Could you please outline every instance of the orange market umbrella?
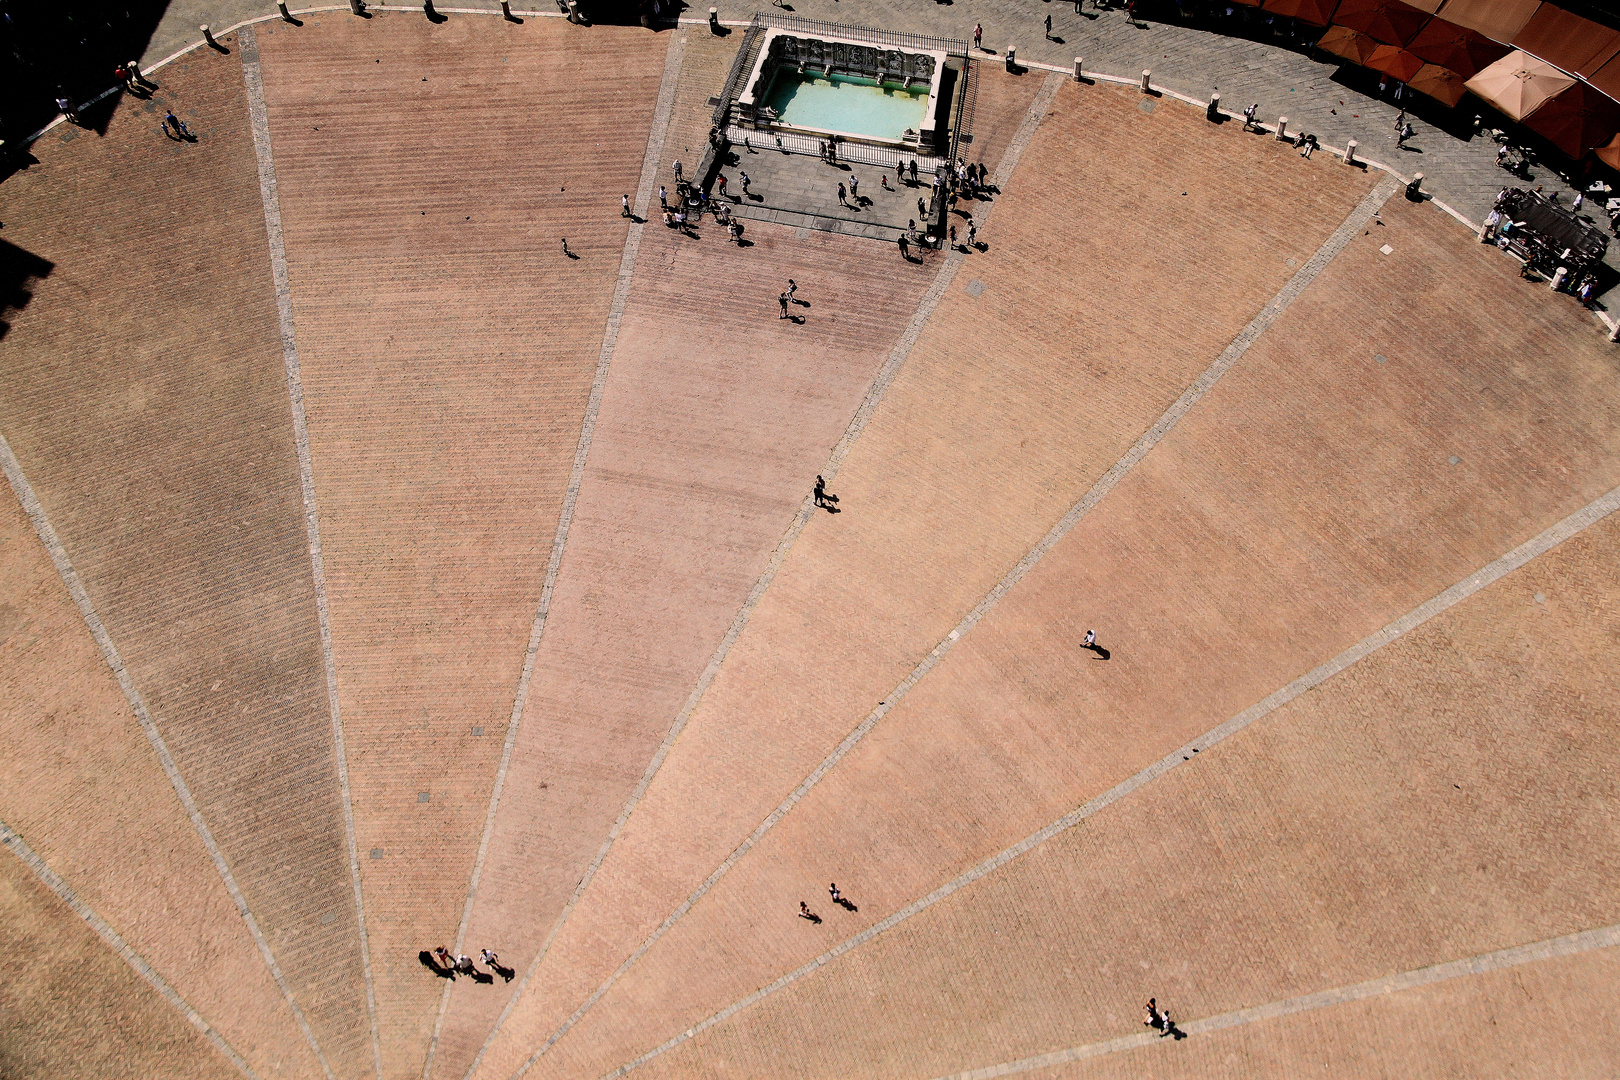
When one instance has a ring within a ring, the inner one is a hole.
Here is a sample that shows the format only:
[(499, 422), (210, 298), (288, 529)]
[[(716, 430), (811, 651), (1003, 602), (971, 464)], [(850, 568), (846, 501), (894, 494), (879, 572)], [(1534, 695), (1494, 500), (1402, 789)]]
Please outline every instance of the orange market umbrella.
[(1370, 56), (1364, 65), (1402, 82), (1407, 82), (1421, 70), (1425, 62), (1408, 51), (1387, 45), (1380, 45)]
[(1407, 83), (1409, 89), (1419, 92), (1450, 107), (1457, 105), (1466, 92), (1463, 77), (1458, 73), (1434, 64), (1425, 64)]
[(1576, 83), (1575, 79), (1555, 67), (1516, 49), (1507, 56), (1482, 70), (1465, 83), (1467, 89), (1513, 120), (1522, 121)]
[(1620, 135), (1618, 135), (1605, 146), (1595, 149), (1593, 152), (1600, 160), (1611, 168), (1620, 171)]
[(1577, 83), (1538, 109), (1526, 123), (1528, 127), (1545, 137), (1571, 158), (1579, 159), (1592, 149), (1607, 144), (1620, 129), (1620, 105), (1585, 83)]
[(1510, 52), (1511, 48), (1494, 41), (1476, 31), (1437, 18), (1432, 20), (1406, 45), (1407, 49), (1427, 62), (1451, 70), (1466, 79)]
[(1334, 23), (1365, 33), (1381, 43), (1404, 47), (1432, 17), (1429, 13), (1397, 0), (1342, 0), (1334, 13)]
[(1276, 15), (1291, 18), (1310, 25), (1326, 27), (1330, 24), (1333, 13), (1340, 0), (1263, 0), (1262, 9)]
[(1342, 26), (1331, 26), (1316, 45), (1319, 49), (1359, 65), (1364, 65), (1380, 44), (1366, 35)]

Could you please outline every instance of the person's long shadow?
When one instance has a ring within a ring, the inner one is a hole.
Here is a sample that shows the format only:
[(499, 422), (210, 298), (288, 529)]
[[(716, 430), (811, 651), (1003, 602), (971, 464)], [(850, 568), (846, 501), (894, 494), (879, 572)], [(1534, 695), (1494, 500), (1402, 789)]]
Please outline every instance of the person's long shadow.
[(439, 966), (430, 950), (422, 950), (419, 954), (419, 962), (440, 978), (453, 979), (455, 974), (452, 969)]
[(1094, 643), (1082, 647), (1094, 652), (1096, 654), (1096, 658), (1105, 661), (1111, 659), (1111, 651), (1102, 646)]
[(851, 901), (845, 897), (841, 897), (834, 902), (846, 910), (852, 912), (858, 912), (858, 907)]
[(474, 969), (470, 974), (475, 983), (484, 984), (493, 984), (495, 980), (494, 975)]
[(504, 982), (510, 983), (515, 976), (515, 969), (504, 967), (497, 964), (491, 965), (496, 974), (500, 976)]

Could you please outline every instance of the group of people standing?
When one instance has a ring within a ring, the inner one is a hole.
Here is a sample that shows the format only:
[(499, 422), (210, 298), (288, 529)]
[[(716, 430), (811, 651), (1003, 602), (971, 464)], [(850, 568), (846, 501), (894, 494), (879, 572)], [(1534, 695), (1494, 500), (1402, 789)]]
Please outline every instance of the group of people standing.
[[(464, 954), (453, 954), (441, 946), (434, 949), (431, 954), (443, 974), (453, 979), (461, 975), (473, 976), (476, 982), (478, 974), (485, 974), (478, 971), (472, 958)], [(496, 953), (486, 948), (480, 951), (479, 962), (490, 968), (493, 973), (510, 982), (515, 973), (512, 969), (501, 966)], [(485, 975), (484, 981), (493, 981), (493, 976)]]

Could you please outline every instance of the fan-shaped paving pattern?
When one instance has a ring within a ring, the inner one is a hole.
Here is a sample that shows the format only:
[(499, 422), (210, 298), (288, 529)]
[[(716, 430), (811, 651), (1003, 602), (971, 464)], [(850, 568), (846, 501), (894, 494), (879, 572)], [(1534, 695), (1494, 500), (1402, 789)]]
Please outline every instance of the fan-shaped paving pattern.
[[(437, 25), (380, 16), (373, 25), (333, 14), (261, 34), (266, 100), (285, 235), (333, 629), (332, 648), (345, 730), (377, 991), (379, 1032), (389, 1075), (419, 1072), (441, 993), (416, 958), (421, 948), (454, 941), (538, 604), (629, 222), (606, 209), (638, 182), (663, 63), (663, 41), (645, 33), (609, 29), (582, 39), (556, 19), (520, 30), (495, 19), (459, 19)], [(476, 92), (468, 93), (467, 55), (485, 55)], [(563, 236), (580, 258), (561, 256)], [(479, 939), (506, 946), (510, 933)]]
[[(9, 749), (0, 786), (1, 819), (185, 999), (204, 1014), (262, 1077), (319, 1077), (320, 1069), (151, 746), (19, 503), (0, 509), (0, 546), (6, 569), (0, 594), (0, 730)], [(45, 968), (67, 967), (55, 952)], [(14, 1046), (32, 1042), (13, 1034)], [(7, 951), (27, 955), (17, 944)]]
[[(1231, 148), (1212, 144), (1205, 159), (1181, 150), (1193, 118), (1167, 110), (1147, 118), (1164, 130), (1141, 142), (1128, 136), (1143, 120), (1129, 95), (1063, 88), (983, 232), (991, 253), (969, 258), (840, 475), (837, 488), (850, 513), (816, 520), (799, 541), (623, 836), (559, 944), (543, 984), (560, 999), (559, 1022), (646, 937), (903, 677), (1121, 455), (1294, 273), (1361, 197), (1368, 185), (1359, 174), (1289, 171), (1269, 147), (1242, 147), (1256, 173), (1240, 183), (1250, 215), (1236, 220), (1217, 211), (1233, 195), (1212, 178), (1229, 179), (1217, 156)], [(1142, 233), (1135, 192), (1151, 175), (1177, 182), (1175, 199), (1211, 227), (1197, 235)], [(1079, 215), (1050, 213), (1050, 190), (1101, 191)], [(1185, 268), (1247, 246), (1249, 257), (1224, 263), (1225, 273), (1184, 278)], [(567, 973), (574, 939), (598, 959), (579, 976)], [(728, 797), (712, 814), (694, 820), (687, 808), (723, 789)], [(1108, 259), (1131, 246), (1142, 263), (1116, 274)], [(620, 1019), (600, 1021), (632, 1041), (646, 1035)]]
[[(1612, 603), (1620, 523), (1611, 517), (1545, 555), (1136, 794), (700, 1038), (646, 1075), (680, 1075), (697, 1065), (709, 1076), (932, 1076), (1129, 1034), (1139, 1026), (1138, 1003), (1156, 995), (1184, 1021), (1620, 921), (1620, 893), (1607, 870), (1620, 851), (1616, 777), (1585, 743), (1612, 734), (1619, 704), (1609, 652), (1620, 628)], [(850, 888), (883, 889), (885, 880), (874, 870)], [(1597, 1024), (1581, 1031), (1577, 1045), (1602, 1038)], [(815, 929), (830, 942), (843, 920)], [(790, 912), (773, 921), (792, 930)]]
[[(1124, 89), (981, 67), (972, 156), (999, 170), (983, 251), (902, 263), (894, 251), (853, 237), (753, 223), (745, 247), (624, 220), (617, 207), (696, 163), (738, 36), (383, 10), (364, 21), (336, 11), (270, 24), (164, 68), (153, 103), (123, 102), (105, 136), (53, 132), (8, 187), (6, 269), (35, 275), (0, 352), (0, 425), (198, 805), (196, 827), (22, 511), (0, 517), (2, 722), (16, 746), (0, 817), (262, 1076), (317, 1076), (321, 1068), (254, 937), (257, 927), (337, 1077), (371, 1075), (371, 991), (385, 1077), (509, 1075), (569, 1025), (529, 1075), (598, 1078), (675, 1038), (638, 1076), (929, 1076), (1135, 1035), (1149, 994), (1189, 1022), (1620, 921), (1611, 884), (1617, 792), (1592, 747), (1612, 739), (1616, 522), (1602, 521), (993, 873), (963, 874), (1298, 677), (1620, 484), (1614, 355), (1565, 299), (1527, 286), (1434, 209), (1397, 201), (1350, 234), (1379, 178), (1204, 122), (1196, 110)], [(1615, 961), (1601, 950), (1522, 965), (1109, 1054), (1028, 1075), (1419, 1072), (1449, 1076), (1478, 1066), (1601, 1073), (1613, 1056), (1596, 1041)], [(7, 1069), (41, 1075), (228, 1075), (230, 1063), (23, 864), (6, 855)], [(299, 358), (332, 637), (323, 655), (281, 333)], [(418, 950), (456, 941), (466, 906), (466, 951), (494, 946), (524, 981), (446, 984), (417, 963)], [(372, 979), (365, 980), (325, 676), (330, 664), (343, 726)], [(279, 325), (258, 164), (275, 180), (291, 293)], [(747, 997), (954, 879), (961, 888), (751, 1002)], [(809, 482), (832, 466), (841, 514), (807, 510)], [(1092, 490), (1106, 492), (1048, 551), (1041, 538)], [(165, 107), (193, 119), (196, 145), (156, 136)], [(1533, 1024), (1561, 992), (1593, 1022)], [(256, 164), (248, 99), (261, 82), (268, 121)], [(793, 276), (804, 324), (779, 319), (774, 296)], [(565, 538), (549, 608), (535, 622), (556, 535)], [(814, 774), (839, 741), (876, 714), (875, 727)], [(70, 958), (87, 991), (31, 957)], [(995, 586), (1032, 550), (1042, 557), (1004, 594)], [(987, 595), (993, 602), (958, 640), (946, 636)], [(860, 910), (826, 905), (835, 878)], [(1094, 625), (1111, 658), (1078, 647)], [(531, 643), (534, 677), (512, 711)]]
[[(222, 69), (195, 55), (164, 70), (161, 94), (149, 109), (122, 110), (108, 136), (40, 146), (41, 164), (6, 181), (29, 214), (6, 222), (10, 241), (52, 263), (0, 348), (0, 425), (161, 732), (255, 918), (335, 1070), (364, 1076), (371, 1060), (360, 959), (286, 384), (255, 159), (240, 65)], [(178, 144), (155, 134), (166, 104), (191, 116), (198, 144)], [(149, 797), (172, 801), (167, 784)]]

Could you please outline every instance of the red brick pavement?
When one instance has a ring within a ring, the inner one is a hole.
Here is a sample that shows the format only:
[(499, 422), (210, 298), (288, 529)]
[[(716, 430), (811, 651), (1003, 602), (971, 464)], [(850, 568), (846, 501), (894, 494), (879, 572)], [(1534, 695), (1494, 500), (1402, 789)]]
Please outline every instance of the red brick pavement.
[(1464, 1080), (1542, 1075), (1597, 1080), (1614, 1075), (1615, 1056), (1612, 1042), (1603, 1036), (1620, 1020), (1613, 990), (1620, 982), (1620, 956), (1611, 949), (1476, 976), (1367, 1001), (1180, 1041), (1166, 1041), (1144, 1050), (1059, 1069), (1036, 1070), (1022, 1075), (1034, 1080), (1175, 1080), (1223, 1075), (1288, 1078), (1386, 1075)]
[[(20, 505), (14, 500), (0, 510), (0, 560), (7, 570), (0, 580), (0, 735), (11, 750), (0, 767), (0, 817), (97, 913), (235, 1047), (262, 1077), (319, 1077), (320, 1068), (131, 709)], [(17, 994), (7, 1007), (20, 1027), (52, 1024), (36, 1008), (74, 1013), (76, 976), (65, 976), (48, 995)], [(13, 949), (38, 929), (10, 922), (1, 933)], [(14, 1032), (9, 1041), (20, 1054), (38, 1052), (30, 1037)], [(56, 946), (46, 945), (47, 967), (62, 966)]]
[[(834, 485), (849, 513), (816, 519), (800, 538), (713, 686), (540, 975), (556, 1022), (566, 1017), (906, 673), (1122, 453), (1293, 273), (1286, 260), (1303, 263), (1368, 187), (1366, 178), (1340, 170), (1300, 171), (1275, 144), (1197, 140), (1194, 119), (1166, 109), (1144, 118), (1130, 94), (1065, 87), (983, 234), (990, 252), (968, 259)], [(1143, 231), (1139, 212), (1148, 198), (1180, 207), (1209, 226), (1195, 233)], [(1075, 212), (1053, 213), (1053, 190), (1091, 193)], [(1242, 219), (1223, 212), (1235, 182), (1251, 212)], [(654, 1033), (639, 1027), (603, 1037), (613, 1047)], [(1186, 265), (1217, 265), (1226, 273), (1185, 278)], [(1254, 172), (1228, 172), (1233, 152)], [(1113, 264), (1114, 254), (1127, 249), (1133, 261)], [(1144, 123), (1159, 136), (1134, 138)], [(690, 988), (701, 996), (707, 974)]]
[[(580, 430), (628, 224), (619, 214), (619, 194), (636, 191), (664, 57), (664, 40), (637, 29), (601, 28), (587, 36), (559, 20), (451, 19), (437, 26), (390, 13), (367, 22), (336, 14), (306, 17), (304, 27), (265, 27), (262, 50), (333, 624), (333, 649), (344, 718), (386, 1075), (419, 1077), (444, 986), (417, 961), (420, 950), (454, 943)], [(506, 952), (506, 934), (467, 943)], [(565, 235), (579, 260), (560, 253)], [(462, 993), (495, 993), (469, 982)]]
[[(735, 249), (711, 223), (698, 241), (658, 225), (646, 231), (556, 592), (471, 931), (477, 942), (496, 941), (523, 971), (566, 903), (839, 438), (929, 279), (929, 273), (868, 242), (759, 224), (748, 228), (753, 247)], [(779, 319), (776, 297), (790, 275), (799, 281), (803, 326)], [(494, 995), (485, 994), (467, 1045), (476, 1051), (493, 1020)], [(535, 1032), (516, 1015), (512, 1031), (527, 1039)]]
[(0, 929), (5, 947), (0, 950), (0, 1075), (35, 1080), (78, 1080), (91, 1076), (113, 1080), (146, 1080), (157, 1075), (191, 1080), (236, 1080), (243, 1074), (104, 943), (71, 909), (33, 876), (23, 863), (8, 854), (0, 860)]
[[(1620, 895), (1609, 869), (1620, 852), (1617, 776), (1591, 748), (1613, 738), (1620, 703), (1609, 658), (1620, 620), (1613, 608), (1620, 521), (1611, 516), (1182, 767), (720, 1027), (646, 1076), (679, 1075), (701, 1061), (705, 1076), (932, 1076), (1140, 1032), (1140, 1003), (1153, 995), (1183, 1022), (1620, 922)], [(1380, 1006), (1388, 1021), (1373, 1031), (1352, 1021), (1372, 1006), (1347, 1004), (1217, 1037), (1256, 1056), (1229, 1066), (1236, 1075), (1320, 1074), (1324, 1060), (1353, 1076), (1357, 1059), (1395, 1062), (1408, 1041), (1435, 1042), (1433, 1058), (1419, 1053), (1402, 1075), (1454, 1075), (1445, 1063), (1479, 1015), (1469, 1007), (1454, 1030), (1441, 1013), (1400, 1032), (1403, 1011)], [(754, 914), (760, 938), (731, 923), (732, 949), (692, 969), (749, 962), (741, 955), (776, 938), (840, 940), (874, 908), (928, 840), (919, 830), (857, 864), (841, 862), (839, 882), (863, 903), (860, 920), (839, 913), (807, 934), (784, 903)], [(1547, 1054), (1545, 1037), (1514, 1025), (1482, 1043), (1549, 1076), (1560, 1059), (1585, 1067), (1614, 1057), (1603, 1003), (1588, 1020), (1566, 1026), (1568, 1043)], [(795, 865), (776, 870), (785, 896), (825, 878), (843, 820), (822, 816), (819, 844), (800, 844)], [(1511, 992), (1520, 979), (1536, 986), (1541, 963), (1486, 977), (1512, 1005), (1544, 1010), (1543, 994)], [(1613, 996), (1615, 961), (1558, 961), (1591, 972), (1599, 1000)], [(1097, 757), (1088, 737), (1055, 738), (1046, 755), (1057, 760)], [(1433, 1002), (1475, 996), (1470, 976), (1411, 996)], [(1160, 711), (1145, 708), (1134, 717), (1137, 742), (1157, 739)], [(1098, 703), (1075, 715), (1075, 729), (1112, 729)], [(955, 804), (990, 817), (987, 791), (962, 789)], [(1003, 805), (1017, 798), (1024, 768), (1004, 766)], [(1141, 1075), (1143, 1052), (1098, 1073)], [(936, 739), (954, 742), (944, 709), (933, 709)], [(938, 828), (960, 827), (960, 814), (938, 805)], [(1184, 1050), (1185, 1076), (1207, 1052)], [(1025, 719), (1035, 710), (1031, 695), (1016, 704)], [(1558, 1009), (1566, 1014), (1585, 1005), (1579, 994)], [(1270, 1024), (1296, 1034), (1268, 1037)]]
[[(1347, 251), (1158, 448), (608, 997), (578, 1035), (603, 1041), (633, 1013), (647, 1034), (620, 1040), (616, 1052), (659, 1042), (967, 869), (1226, 719), (1620, 482), (1620, 439), (1604, 419), (1620, 385), (1602, 342), (1563, 298), (1530, 292), (1444, 218), (1401, 202)], [(814, 980), (742, 1022), (760, 1048), (751, 1068), (807, 1060), (805, 1075), (890, 1075), (945, 1070), (1121, 1034), (1088, 1025), (1101, 1007), (1053, 991), (1096, 970), (1145, 1000), (1155, 986), (1194, 1017), (1617, 921), (1620, 901), (1600, 870), (1613, 855), (1612, 779), (1577, 747), (1606, 738), (1614, 697), (1592, 646), (1615, 633), (1602, 599), (1615, 585), (1609, 551), (1620, 525), (1609, 521), (1588, 540), (1560, 548), (1457, 618), (1470, 640), (1447, 658), (1440, 628), (1364, 663), (1342, 683), (1383, 703), (1337, 700), (1328, 689), (1292, 710), (1318, 719), (1256, 730), (1031, 857), (848, 958), (846, 977)], [(836, 877), (862, 911), (806, 933), (792, 905)], [(1528, 584), (1544, 562), (1572, 597), (1566, 623), (1539, 622)], [(786, 1016), (829, 1016), (802, 1044), (765, 1035)], [(1076, 646), (1089, 625), (1114, 655), (1102, 664)], [(1406, 327), (1447, 322), (1449, 333), (1411, 346)], [(1139, 954), (1157, 975), (1144, 985), (1131, 965)], [(1353, 730), (1344, 715), (1370, 707), (1375, 716)], [(851, 1029), (849, 1001), (874, 1010)]]
[[(120, 108), (105, 136), (60, 128), (34, 148), (41, 163), (7, 180), (7, 240), (55, 265), (11, 323), (0, 358), (0, 422), (170, 748), (293, 989), (336, 1069), (349, 1076), (369, 1072), (371, 1058), (353, 905), (286, 384), (256, 165), (239, 59), (206, 52), (164, 69), (153, 105)], [(199, 142), (175, 143), (158, 132), (165, 105), (187, 119)], [(167, 786), (151, 795), (168, 804)]]

